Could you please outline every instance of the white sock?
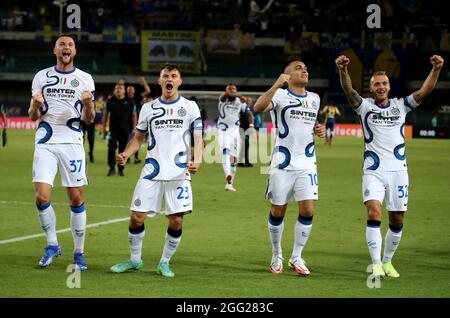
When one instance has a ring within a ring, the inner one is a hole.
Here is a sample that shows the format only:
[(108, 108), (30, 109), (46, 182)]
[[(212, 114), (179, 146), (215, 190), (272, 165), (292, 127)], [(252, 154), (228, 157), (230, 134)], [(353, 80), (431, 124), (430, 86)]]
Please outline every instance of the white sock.
[(82, 204), (78, 207), (71, 206), (71, 215), (70, 222), (71, 230), (74, 242), (74, 253), (84, 253), (84, 246), (86, 227), (86, 212), (84, 204)]
[(231, 158), (229, 153), (223, 153), (222, 160), (223, 169), (226, 177), (229, 175), (231, 175)]
[(366, 230), (366, 238), (370, 255), (372, 260), (372, 264), (381, 264), (381, 254), (382, 238), (380, 229), (380, 225), (367, 225)]
[[(181, 240), (181, 230), (177, 231), (171, 231), (171, 234), (167, 233), (166, 234), (165, 239), (165, 243), (162, 255), (160, 261), (160, 262), (164, 262), (168, 263), (175, 253), (178, 246)], [(175, 234), (180, 236), (177, 237), (171, 236)]]
[(230, 166), (231, 175), (233, 176), (233, 180), (234, 180), (236, 173), (237, 167), (237, 163), (231, 163)]
[(144, 225), (141, 227), (133, 230), (139, 233), (131, 233), (130, 228), (129, 231), (128, 235), (130, 250), (130, 260), (135, 263), (141, 262), (142, 258), (142, 248), (143, 242), (145, 235), (145, 229)]
[(40, 205), (36, 204), (39, 214), (39, 219), (41, 227), (45, 233), (47, 241), (47, 245), (51, 245), (54, 246), (58, 245), (56, 230), (56, 216), (50, 201), (48, 203)]
[(386, 263), (391, 261), (398, 246), (400, 242), (402, 235), (402, 226), (398, 229), (393, 228), (394, 232), (391, 228), (391, 226), (390, 225), (385, 237), (384, 253), (382, 263)]
[(275, 255), (282, 255), (282, 248), (281, 243), (282, 235), (284, 227), (283, 217), (279, 218), (276, 218), (276, 221), (270, 214), (268, 224), (269, 234), (272, 245), (272, 253)]
[(294, 243), (292, 255), (291, 257), (292, 259), (301, 258), (303, 249), (305, 246), (308, 240), (312, 227), (312, 220), (306, 220), (299, 218), (295, 225), (294, 233), (295, 233), (294, 239)]

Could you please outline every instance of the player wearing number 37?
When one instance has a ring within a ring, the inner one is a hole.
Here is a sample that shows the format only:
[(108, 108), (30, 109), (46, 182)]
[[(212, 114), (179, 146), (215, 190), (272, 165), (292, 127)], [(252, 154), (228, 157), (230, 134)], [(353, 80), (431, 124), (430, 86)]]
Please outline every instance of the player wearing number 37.
[[(351, 106), (359, 116), (363, 127), (365, 145), (362, 183), (363, 201), (366, 206), (368, 213), (366, 232), (366, 238), (370, 255), (372, 260), (372, 273), (374, 277), (382, 277), (387, 276), (396, 278), (400, 276), (393, 266), (391, 261), (400, 242), (402, 233), (404, 214), (407, 210), (409, 182), (406, 160), (404, 133), (405, 118), (408, 113), (413, 110), (431, 93), (435, 86), (444, 61), (442, 57), (434, 54), (430, 59), (432, 69), (419, 90), (403, 98), (389, 98), (390, 86), (389, 79), (385, 72), (381, 71), (375, 72), (370, 79), (369, 88), (372, 98), (363, 98), (353, 89), (351, 80), (347, 68), (350, 62), (348, 57), (341, 55), (335, 61), (339, 73), (341, 85)], [(381, 258), (381, 252), (382, 240), (380, 228), (381, 220), (381, 204), (386, 198), (386, 206), (389, 213), (389, 226), (385, 239), (383, 258)]]
[(82, 192), (83, 186), (88, 184), (85, 167), (85, 152), (83, 146), (83, 135), (81, 127), (81, 120), (88, 124), (93, 122), (95, 116), (94, 103), (95, 86), (91, 75), (74, 67), (74, 58), (77, 53), (73, 36), (63, 34), (57, 38), (53, 51), (56, 57), (56, 65), (39, 71), (35, 76), (32, 83), (32, 96), (28, 113), (32, 120), (40, 120), (35, 136), (35, 148), (32, 171), (32, 180), (34, 184), (36, 200), (40, 223), (47, 240), (44, 256), (40, 259), (39, 265), (42, 269), (50, 266), (54, 258), (61, 255), (61, 249), (58, 243), (56, 232), (56, 217), (51, 201), (52, 188), (56, 172), (60, 171), (62, 187), (66, 187), (70, 205), (70, 225), (74, 242), (74, 249), (73, 262), (81, 271), (88, 270), (84, 257), (84, 246), (86, 223), (86, 212)]

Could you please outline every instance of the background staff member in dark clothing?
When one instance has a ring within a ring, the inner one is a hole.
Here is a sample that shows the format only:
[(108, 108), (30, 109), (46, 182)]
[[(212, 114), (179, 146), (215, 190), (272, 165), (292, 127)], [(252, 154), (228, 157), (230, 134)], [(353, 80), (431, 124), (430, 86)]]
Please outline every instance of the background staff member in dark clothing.
[[(240, 161), (242, 161), (242, 151), (244, 150), (245, 163), (241, 162), (237, 163), (239, 167), (253, 167), (249, 160), (249, 144), (250, 146), (249, 137), (249, 128), (254, 128), (254, 117), (252, 112), (244, 113), (240, 112), (240, 126), (244, 131), (244, 149), (241, 148)], [(246, 104), (251, 110), (252, 104), (252, 97), (241, 97), (241, 101)]]
[[(123, 152), (128, 141), (131, 123), (131, 118), (133, 110), (133, 105), (125, 95), (125, 86), (122, 84), (116, 84), (114, 91), (114, 96), (109, 99), (106, 104), (106, 109), (103, 115), (103, 129), (105, 133), (108, 122), (108, 115), (110, 115), (109, 122), (109, 131), (110, 137), (108, 143), (108, 164), (110, 168), (107, 176), (115, 176), (115, 153), (118, 142), (119, 153)], [(123, 169), (124, 171), (124, 166), (119, 166), (118, 169), (119, 176), (124, 176)]]

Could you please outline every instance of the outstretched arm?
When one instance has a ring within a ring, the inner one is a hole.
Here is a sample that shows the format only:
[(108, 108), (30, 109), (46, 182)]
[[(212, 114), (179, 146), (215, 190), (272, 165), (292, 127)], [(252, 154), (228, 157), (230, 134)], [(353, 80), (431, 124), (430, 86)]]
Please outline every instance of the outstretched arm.
[(437, 55), (433, 55), (430, 59), (432, 65), (432, 69), (419, 90), (416, 91), (412, 94), (415, 101), (419, 104), (432, 92), (436, 84), (441, 70), (443, 66), (444, 60), (441, 56)]
[(361, 104), (362, 98), (358, 93), (352, 86), (351, 80), (347, 67), (350, 62), (350, 59), (344, 55), (340, 55), (335, 61), (337, 68), (338, 68), (341, 86), (350, 104), (353, 108), (357, 108)]
[(133, 133), (133, 137), (128, 143), (124, 151), (116, 156), (116, 161), (118, 165), (122, 166), (126, 165), (126, 163), (129, 157), (139, 150), (142, 144), (145, 140), (145, 133), (135, 130)]
[(282, 73), (277, 80), (272, 86), (271, 88), (258, 98), (254, 106), (254, 111), (258, 113), (266, 112), (266, 111), (270, 110), (271, 103), (272, 99), (276, 92), (278, 88), (281, 88), (285, 82), (288, 82), (290, 78), (290, 75)]

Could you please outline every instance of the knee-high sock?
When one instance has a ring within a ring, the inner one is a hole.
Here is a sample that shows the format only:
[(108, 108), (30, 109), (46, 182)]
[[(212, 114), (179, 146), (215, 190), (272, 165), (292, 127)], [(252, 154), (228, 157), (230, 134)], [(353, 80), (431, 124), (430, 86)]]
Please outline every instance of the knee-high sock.
[(386, 263), (391, 261), (398, 246), (400, 242), (402, 235), (402, 227), (404, 226), (397, 227), (390, 225), (389, 224), (389, 228), (387, 231), (385, 238), (384, 253), (382, 263)]
[(291, 258), (293, 259), (297, 258), (301, 258), (303, 250), (308, 240), (312, 227), (312, 217), (305, 217), (299, 216), (298, 220), (295, 225), (294, 233), (295, 233), (293, 250)]
[(173, 230), (169, 227), (166, 234), (164, 247), (160, 262), (164, 262), (168, 263), (175, 253), (178, 246), (181, 240), (182, 229), (178, 230)]
[(271, 212), (269, 215), (268, 224), (269, 236), (271, 241), (272, 247), (272, 253), (276, 255), (282, 255), (282, 248), (281, 243), (282, 235), (284, 227), (283, 217), (279, 217), (277, 218), (272, 216)]
[(145, 228), (144, 223), (143, 225), (137, 228), (131, 228), (130, 226), (128, 235), (130, 250), (130, 260), (135, 263), (137, 263), (141, 261), (142, 257), (142, 250), (143, 240), (145, 236)]
[(70, 222), (71, 230), (74, 242), (74, 253), (84, 253), (84, 247), (86, 227), (86, 212), (85, 208), (84, 203), (79, 206), (71, 206), (71, 215)]
[(225, 177), (226, 177), (229, 175), (231, 175), (231, 157), (228, 149), (223, 149), (222, 161), (223, 169), (224, 169)]
[(47, 241), (47, 245), (51, 245), (55, 246), (58, 245), (56, 230), (56, 216), (52, 206), (50, 202), (43, 204), (36, 204), (38, 211), (39, 215), (39, 219), (41, 227), (45, 233)]
[(380, 228), (381, 221), (368, 220), (366, 230), (366, 238), (370, 255), (372, 260), (372, 264), (381, 264), (381, 252), (382, 240)]

